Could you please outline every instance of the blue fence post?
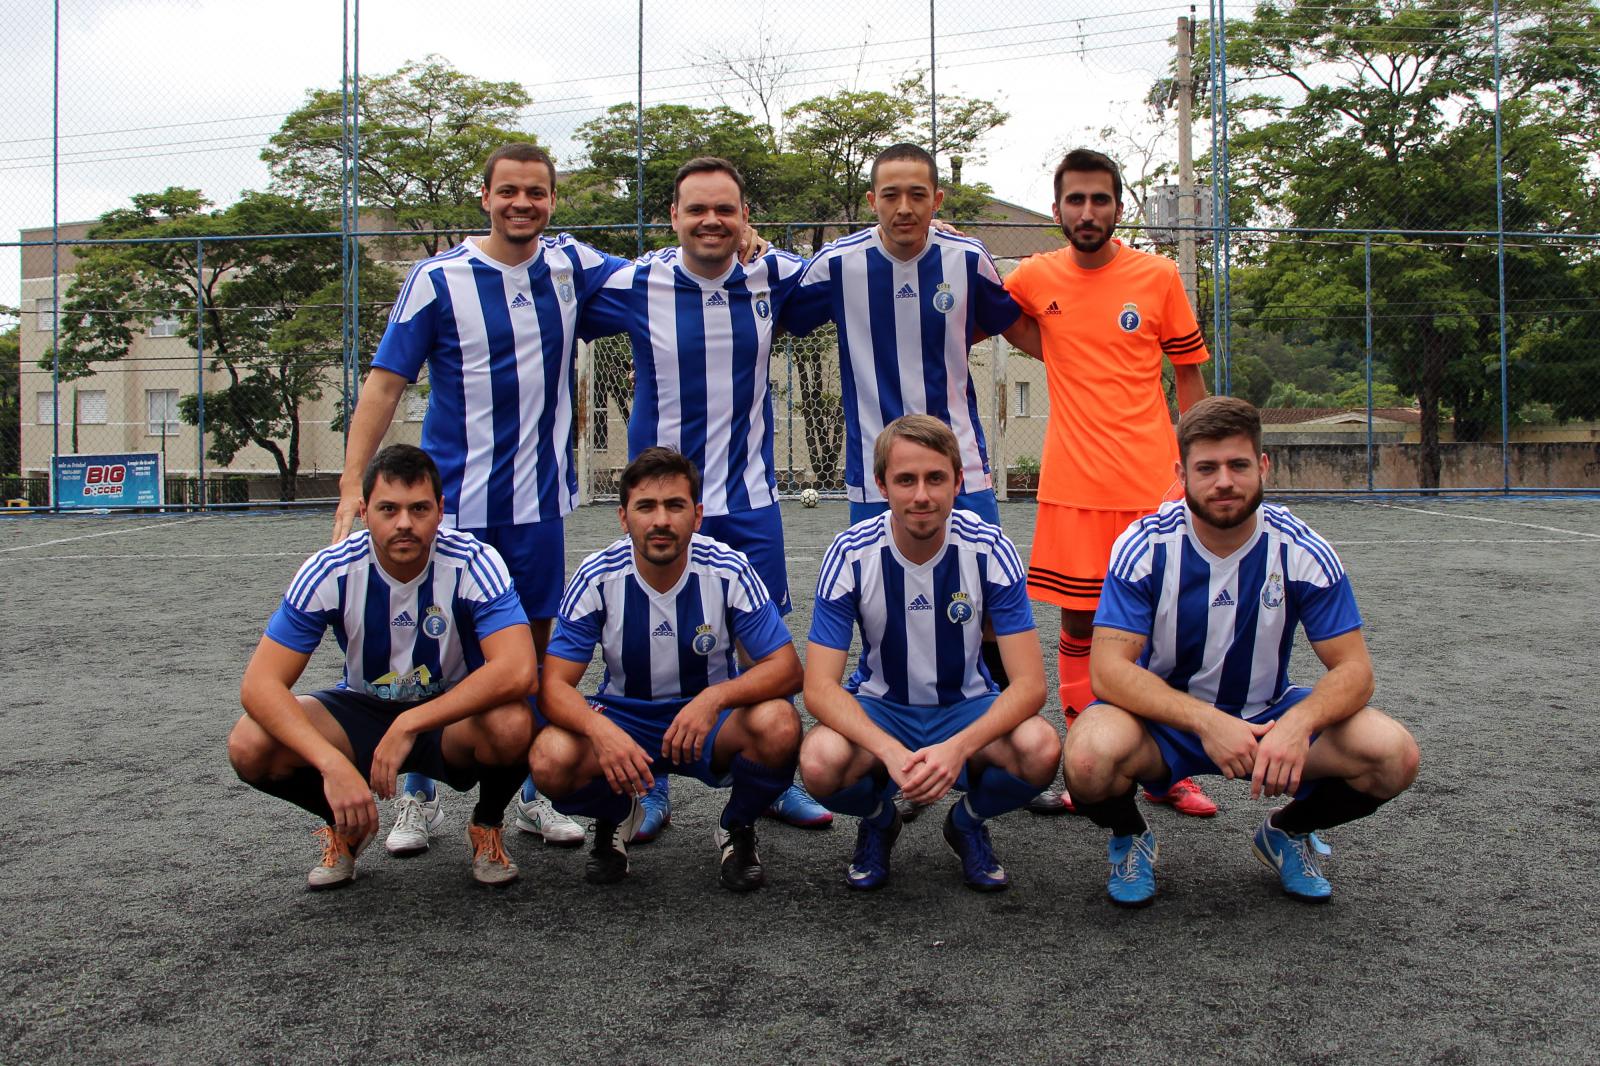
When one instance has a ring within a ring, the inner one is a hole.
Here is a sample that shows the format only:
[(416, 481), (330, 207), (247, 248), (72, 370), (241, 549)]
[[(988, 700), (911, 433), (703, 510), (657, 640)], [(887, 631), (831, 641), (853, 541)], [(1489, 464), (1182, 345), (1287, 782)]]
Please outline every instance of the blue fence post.
[[(53, 52), (52, 155), (52, 447), (49, 477), (52, 511), (59, 511), (56, 487), (56, 467), (60, 452), (60, 368), (59, 364), (60, 276), (59, 252), (60, 130), (60, 2), (54, 4)], [(19, 473), (23, 467), (19, 460)]]
[(1366, 427), (1366, 453), (1367, 489), (1369, 493), (1374, 491), (1374, 441), (1373, 424), (1374, 412), (1373, 389), (1373, 332), (1371, 239), (1370, 234), (1363, 237), (1364, 255), (1365, 338)]
[(196, 244), (196, 382), (197, 404), (197, 466), (199, 501), (202, 510), (207, 505), (205, 459), (205, 438), (204, 329), (205, 304), (204, 265), (204, 250), (203, 241), (197, 239)]
[(1502, 101), (1501, 32), (1499, 0), (1494, 0), (1492, 11), (1494, 31), (1494, 82), (1495, 104), (1494, 116), (1497, 231), (1496, 235), (1498, 288), (1499, 361), (1501, 411), (1502, 489), (1507, 493), (1510, 489), (1508, 361), (1507, 354), (1507, 317), (1505, 271), (1505, 237), (1503, 181), (1504, 175), (1502, 136)]

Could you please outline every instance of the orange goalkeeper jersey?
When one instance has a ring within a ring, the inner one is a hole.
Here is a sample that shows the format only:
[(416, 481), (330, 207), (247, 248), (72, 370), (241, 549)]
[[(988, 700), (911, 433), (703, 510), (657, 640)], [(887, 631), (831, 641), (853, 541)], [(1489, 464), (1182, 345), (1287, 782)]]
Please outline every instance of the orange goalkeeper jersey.
[(1005, 281), (1008, 291), (1040, 325), (1050, 404), (1038, 499), (1043, 502), (1088, 509), (1154, 510), (1173, 482), (1177, 445), (1161, 383), (1163, 354), (1175, 364), (1199, 364), (1210, 358), (1173, 260), (1122, 246), (1116, 257), (1103, 268), (1086, 270), (1073, 263), (1071, 247), (1026, 258)]

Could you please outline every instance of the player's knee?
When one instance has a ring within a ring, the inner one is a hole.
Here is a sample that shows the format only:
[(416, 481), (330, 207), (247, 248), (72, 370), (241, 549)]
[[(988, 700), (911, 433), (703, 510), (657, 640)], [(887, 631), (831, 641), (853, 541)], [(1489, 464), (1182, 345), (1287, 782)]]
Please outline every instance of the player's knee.
[(850, 756), (850, 744), (841, 735), (823, 726), (816, 726), (804, 737), (799, 750), (799, 770), (804, 787), (814, 795), (829, 795), (842, 787), (842, 776)]
[(520, 762), (526, 757), (532, 740), (532, 716), (526, 704), (520, 701), (494, 708), (480, 716), (479, 724), (487, 750), (483, 752), (484, 756), (498, 765), (508, 765)]
[(792, 763), (800, 746), (801, 730), (798, 714), (786, 700), (768, 700), (750, 709), (749, 727), (757, 760), (768, 765), (778, 766)]
[(541, 730), (530, 746), (528, 757), (530, 772), (540, 788), (550, 794), (560, 795), (570, 791), (576, 784), (570, 780), (582, 756), (582, 750), (578, 740), (574, 735), (559, 727), (548, 727)]
[(1391, 795), (1396, 795), (1410, 787), (1414, 783), (1420, 768), (1420, 748), (1412, 734), (1403, 726), (1392, 719), (1384, 718), (1388, 726), (1389, 740), (1382, 774), (1384, 790)]
[(1098, 792), (1109, 787), (1117, 766), (1129, 755), (1129, 747), (1123, 735), (1126, 731), (1116, 715), (1127, 717), (1125, 713), (1101, 704), (1091, 708), (1080, 716), (1068, 732), (1063, 759), (1064, 773), (1073, 794)]
[(1021, 777), (1042, 784), (1046, 783), (1054, 776), (1055, 768), (1062, 752), (1060, 737), (1050, 723), (1041, 717), (1036, 716), (1023, 722), (1012, 734), (1012, 742), (1020, 760)]
[(227, 742), (228, 760), (238, 777), (248, 783), (260, 781), (269, 775), (275, 743), (267, 733), (249, 716), (242, 716), (230, 733)]

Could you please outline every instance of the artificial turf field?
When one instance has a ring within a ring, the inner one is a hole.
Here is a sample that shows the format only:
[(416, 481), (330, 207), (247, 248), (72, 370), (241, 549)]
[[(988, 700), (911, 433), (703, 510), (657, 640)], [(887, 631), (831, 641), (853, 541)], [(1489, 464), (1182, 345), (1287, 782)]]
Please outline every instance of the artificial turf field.
[[(1250, 852), (1249, 837), (1268, 809), (1237, 783), (1206, 780), (1223, 813), (1208, 822), (1150, 810), (1161, 848), (1157, 904), (1126, 913), (1105, 902), (1105, 834), (1081, 818), (1010, 814), (993, 823), (994, 844), (1015, 883), (998, 896), (968, 892), (938, 831), (943, 804), (907, 828), (894, 852), (894, 881), (880, 893), (854, 894), (842, 884), (855, 826), (810, 832), (763, 822), (760, 847), (772, 884), (746, 897), (719, 889), (711, 833), (722, 800), (695, 781), (675, 779), (672, 828), (633, 855), (633, 875), (616, 887), (585, 884), (582, 850), (560, 850), (507, 830), (522, 879), (501, 892), (471, 882), (463, 843), (471, 799), (444, 792), (449, 821), (428, 855), (396, 861), (374, 845), (348, 890), (309, 895), (302, 883), (316, 856), (310, 816), (238, 783), (224, 759), (242, 668), (291, 575), (332, 529), (329, 511), (0, 519), (6, 660), (14, 673), (0, 707), (0, 905), (10, 917), (0, 956), (0, 1062), (985, 1062), (1562, 1063), (1600, 1060), (1600, 911), (1593, 886), (1600, 866), (1600, 699), (1595, 695), (1600, 612), (1600, 501), (1593, 499), (1409, 499), (1290, 502), (1339, 551), (1354, 582), (1379, 676), (1376, 700), (1416, 734), (1424, 756), (1418, 784), (1368, 820), (1332, 830), (1334, 901), (1320, 908), (1289, 901)], [(784, 504), (796, 634), (803, 639), (817, 566), (846, 506), (828, 501), (812, 511)], [(566, 571), (617, 533), (614, 507), (595, 505), (568, 519)], [(1002, 522), (1026, 555), (1034, 507), (1002, 503)], [(308, 672), (306, 688), (332, 683), (339, 666), (330, 638)], [(1053, 693), (1055, 609), (1037, 609)], [(1302, 644), (1293, 676), (1309, 683), (1321, 668)]]

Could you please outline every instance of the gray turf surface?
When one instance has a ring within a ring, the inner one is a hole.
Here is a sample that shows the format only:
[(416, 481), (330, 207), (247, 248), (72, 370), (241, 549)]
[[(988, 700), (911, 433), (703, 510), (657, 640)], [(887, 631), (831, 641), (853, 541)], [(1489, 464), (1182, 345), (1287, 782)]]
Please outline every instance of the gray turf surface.
[[(1015, 887), (995, 897), (965, 891), (937, 830), (942, 808), (909, 827), (894, 854), (895, 881), (879, 894), (855, 895), (841, 884), (854, 826), (812, 833), (764, 824), (761, 847), (773, 884), (748, 898), (718, 888), (710, 836), (720, 801), (695, 781), (675, 781), (674, 827), (636, 855), (629, 881), (601, 891), (582, 882), (583, 854), (512, 839), (523, 879), (501, 893), (471, 883), (460, 838), (470, 800), (446, 794), (450, 821), (432, 853), (404, 862), (370, 850), (349, 890), (310, 896), (300, 886), (315, 857), (308, 816), (239, 784), (223, 758), (242, 666), (291, 574), (330, 530), (328, 513), (0, 519), (8, 698), (0, 703), (0, 904), (10, 916), (0, 956), (0, 1061), (835, 1062), (1596, 1062), (1600, 930), (1593, 888), (1600, 863), (1600, 703), (1595, 696), (1600, 501), (1404, 500), (1300, 503), (1295, 510), (1337, 545), (1355, 581), (1379, 673), (1378, 700), (1418, 735), (1424, 766), (1416, 787), (1367, 821), (1333, 830), (1335, 901), (1318, 909), (1284, 899), (1248, 847), (1265, 807), (1232, 782), (1211, 783), (1225, 810), (1210, 823), (1151, 813), (1162, 846), (1159, 901), (1145, 912), (1121, 913), (1104, 902), (1104, 835), (1080, 818), (1003, 817), (993, 833)], [(829, 502), (811, 512), (785, 505), (797, 635), (807, 628), (806, 592), (845, 506)], [(591, 506), (569, 520), (567, 569), (614, 534), (614, 509)], [(1004, 525), (1026, 552), (1033, 508), (1002, 504)], [(332, 681), (337, 661), (326, 653), (313, 664), (315, 686)], [(1319, 668), (1302, 647), (1296, 674), (1309, 681)]]

